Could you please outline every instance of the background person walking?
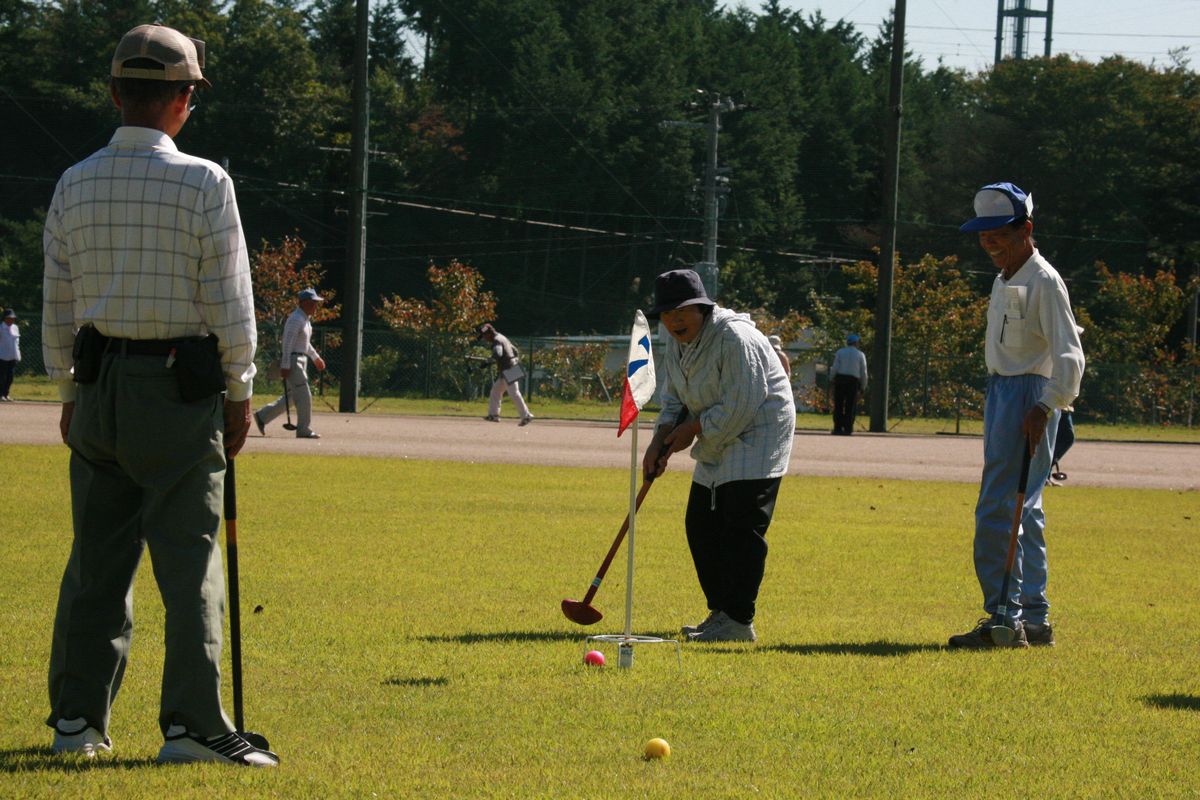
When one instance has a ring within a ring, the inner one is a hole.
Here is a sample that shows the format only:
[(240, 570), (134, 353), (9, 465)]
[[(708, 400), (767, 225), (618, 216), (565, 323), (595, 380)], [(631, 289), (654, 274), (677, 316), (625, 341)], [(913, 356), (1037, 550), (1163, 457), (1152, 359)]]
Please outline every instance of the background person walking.
[(274, 767), (279, 758), (250, 744), (235, 731), (221, 704), (220, 667), (225, 589), (218, 539), (226, 462), (241, 449), (247, 433), (257, 337), (248, 257), (231, 179), (217, 164), (179, 152), (173, 141), (193, 113), (198, 85), (203, 85), (204, 44), (167, 27), (143, 24), (123, 36), (112, 59), (110, 92), (123, 120), (107, 146), (62, 174), (47, 212), (44, 234), (43, 348), (46, 367), (62, 398), (60, 433), (69, 446), (74, 539), (61, 583), (50, 654), (48, 724), (54, 728), (53, 750), (92, 756), (110, 749), (109, 718), (127, 664), (133, 628), (132, 585), (144, 549), (148, 546), (165, 611), (165, 648), (159, 719), (164, 739), (159, 761), (208, 761)]
[(4, 311), (2, 324), (0, 324), (0, 402), (12, 402), (9, 395), (14, 378), (16, 365), (21, 361), (21, 356), (19, 342), (20, 334), (19, 327), (16, 322), (17, 318), (14, 309), (8, 309)]
[(856, 334), (850, 334), (847, 338), (847, 345), (836, 351), (830, 370), (833, 400), (834, 435), (852, 435), (859, 395), (866, 390), (868, 381), (868, 372), (865, 354), (859, 349), (860, 337)]
[[(960, 226), (963, 232), (978, 232), (980, 245), (1000, 271), (992, 286), (987, 317), (985, 360), (989, 372), (984, 407), (984, 466), (975, 514), (974, 563), (987, 615), (969, 632), (949, 638), (950, 647), (985, 648), (997, 646), (991, 630), (1001, 624), (1016, 635), (1002, 637), (1010, 646), (1053, 645), (1055, 641), (1048, 615), (1047, 564), (1042, 493), (1050, 471), (1060, 413), (1078, 396), (1085, 360), (1066, 286), (1057, 272), (1037, 250), (1032, 235), (1033, 198), (1011, 182), (986, 185), (974, 197), (975, 218)], [(1007, 597), (1001, 597), (1024, 450), (1031, 452), (1018, 540)]]
[(296, 438), (319, 439), (320, 435), (311, 429), (312, 411), (312, 396), (307, 373), (307, 365), (310, 359), (318, 370), (324, 370), (326, 365), (316, 349), (311, 345), (312, 330), (311, 317), (324, 299), (313, 288), (307, 288), (298, 293), (298, 307), (289, 316), (285, 322), (281, 343), (280, 375), (285, 384), (285, 393), (270, 404), (255, 412), (254, 419), (260, 434), (265, 435), (265, 426), (278, 417), (286, 413), (289, 405), (294, 406), (297, 414)]
[(519, 426), (528, 425), (534, 418), (521, 393), (519, 382), (525, 374), (520, 365), (519, 355), (509, 339), (495, 330), (491, 323), (486, 323), (477, 328), (477, 338), (486, 341), (489, 345), (498, 370), (498, 375), (492, 386), (489, 398), (488, 414), (485, 419), (492, 422), (499, 422), (502, 399), (505, 393), (509, 394), (520, 417)]

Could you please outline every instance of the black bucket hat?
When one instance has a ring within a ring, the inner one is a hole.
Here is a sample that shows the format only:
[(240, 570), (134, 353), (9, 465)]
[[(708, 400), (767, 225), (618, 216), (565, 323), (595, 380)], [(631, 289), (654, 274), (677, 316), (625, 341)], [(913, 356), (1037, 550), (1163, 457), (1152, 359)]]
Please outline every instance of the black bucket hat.
[(700, 277), (693, 269), (678, 269), (662, 273), (655, 280), (655, 304), (645, 315), (651, 319), (657, 319), (661, 313), (691, 305), (701, 304), (711, 306), (715, 305), (714, 301), (708, 297)]

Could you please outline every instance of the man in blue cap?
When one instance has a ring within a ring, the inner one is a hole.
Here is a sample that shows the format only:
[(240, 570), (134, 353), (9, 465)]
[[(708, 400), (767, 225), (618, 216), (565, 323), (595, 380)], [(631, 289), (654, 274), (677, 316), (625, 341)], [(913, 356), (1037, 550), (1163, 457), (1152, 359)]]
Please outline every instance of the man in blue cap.
[(868, 378), (866, 355), (859, 349), (860, 336), (853, 333), (847, 336), (846, 346), (836, 351), (830, 370), (833, 396), (833, 407), (834, 435), (852, 435), (856, 414), (857, 403), (861, 392), (866, 390)]
[(290, 314), (285, 323), (281, 343), (280, 375), (284, 382), (284, 394), (254, 414), (254, 421), (261, 435), (265, 435), (265, 425), (287, 411), (289, 403), (295, 406), (297, 415), (295, 431), (297, 438), (310, 439), (319, 439), (320, 435), (311, 429), (312, 405), (312, 396), (307, 374), (307, 364), (310, 360), (318, 370), (325, 370), (325, 363), (311, 343), (312, 330), (311, 317), (324, 299), (312, 288), (307, 288), (298, 293), (298, 308)]
[[(980, 244), (999, 271), (992, 288), (987, 318), (985, 358), (989, 374), (984, 407), (984, 465), (976, 513), (974, 561), (987, 615), (970, 632), (950, 637), (950, 647), (978, 649), (1007, 646), (1052, 645), (1056, 642), (1048, 617), (1047, 568), (1042, 491), (1050, 470), (1059, 416), (1078, 394), (1085, 361), (1067, 290), (1059, 274), (1038, 251), (1032, 235), (1033, 197), (1010, 182), (986, 185), (974, 196), (975, 217), (961, 226), (961, 231), (978, 233)], [(1024, 448), (1031, 454), (1021, 527), (1006, 598), (1001, 597)], [(993, 627), (1006, 627), (1005, 635), (992, 638)]]

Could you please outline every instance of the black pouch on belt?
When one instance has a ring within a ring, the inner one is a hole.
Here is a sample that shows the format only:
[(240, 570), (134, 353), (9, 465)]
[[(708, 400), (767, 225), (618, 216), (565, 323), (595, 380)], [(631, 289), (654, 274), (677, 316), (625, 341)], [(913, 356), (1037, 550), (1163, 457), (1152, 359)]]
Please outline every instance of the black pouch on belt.
[(193, 402), (213, 396), (225, 390), (225, 381), (218, 349), (218, 337), (212, 333), (203, 338), (183, 340), (176, 345), (174, 369), (176, 370), (181, 399), (186, 402)]
[(93, 326), (89, 324), (82, 327), (77, 331), (73, 345), (73, 360), (74, 364), (73, 377), (74, 382), (82, 384), (92, 384), (98, 379), (102, 359), (109, 338), (102, 334)]

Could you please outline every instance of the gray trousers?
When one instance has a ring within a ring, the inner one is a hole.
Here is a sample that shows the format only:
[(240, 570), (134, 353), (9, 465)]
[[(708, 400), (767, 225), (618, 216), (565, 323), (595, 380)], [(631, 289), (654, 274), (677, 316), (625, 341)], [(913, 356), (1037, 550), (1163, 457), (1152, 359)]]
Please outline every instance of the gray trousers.
[(259, 410), (258, 414), (264, 425), (285, 414), (288, 401), (295, 415), (294, 421), (297, 427), (297, 434), (305, 434), (311, 432), (312, 405), (312, 396), (306, 369), (309, 358), (302, 354), (293, 354), (290, 360), (290, 371), (286, 380), (287, 394), (281, 396), (271, 403)]
[(50, 726), (61, 719), (84, 718), (90, 726), (107, 733), (111, 709), (122, 682), (133, 633), (133, 582), (145, 546), (150, 548), (154, 573), (165, 609), (165, 651), (159, 720), (163, 732), (174, 722), (207, 737), (234, 729), (220, 703), (220, 668), (225, 600), (224, 574), (218, 540), (223, 501), (223, 395), (185, 404), (180, 398), (175, 374), (162, 356), (104, 356), (97, 383), (80, 386), (68, 436), (74, 536), (59, 595), (49, 665)]

